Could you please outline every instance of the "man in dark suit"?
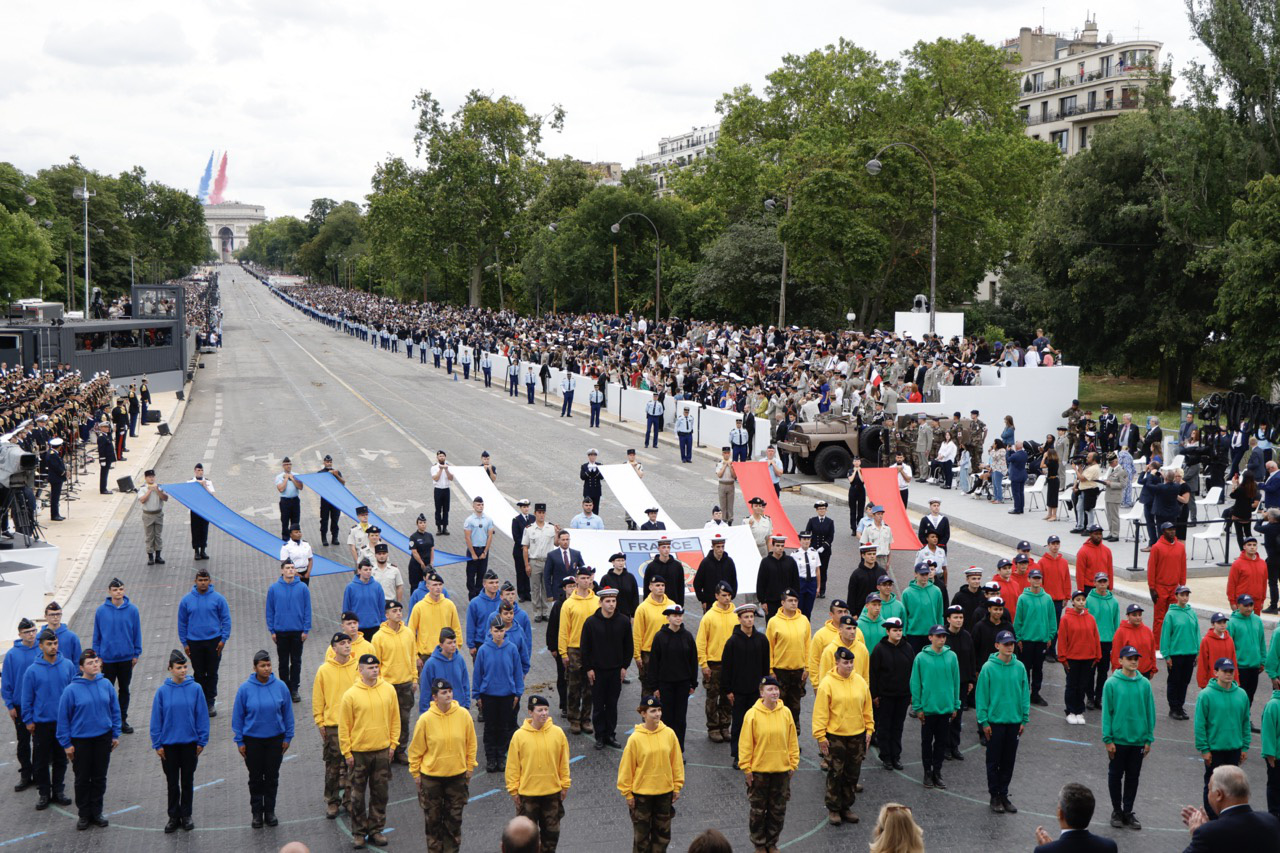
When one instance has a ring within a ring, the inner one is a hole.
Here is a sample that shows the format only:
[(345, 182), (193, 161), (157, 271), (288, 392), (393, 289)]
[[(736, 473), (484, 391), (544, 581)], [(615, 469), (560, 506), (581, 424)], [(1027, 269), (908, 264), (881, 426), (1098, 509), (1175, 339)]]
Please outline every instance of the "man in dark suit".
[(1132, 416), (1126, 412), (1119, 428), (1117, 441), (1120, 448), (1128, 451), (1131, 456), (1136, 456), (1139, 443), (1139, 433), (1138, 429), (1132, 422)]
[(549, 600), (553, 597), (557, 599), (564, 597), (562, 581), (565, 577), (572, 577), (577, 567), (584, 564), (581, 552), (570, 547), (570, 532), (562, 529), (557, 535), (555, 548), (548, 552), (546, 559), (544, 581)]
[(1025, 501), (1025, 489), (1027, 478), (1027, 468), (1028, 456), (1021, 441), (1014, 441), (1014, 449), (1006, 453), (1008, 476), (1013, 494), (1013, 508), (1008, 514), (1023, 514)]
[(1153, 454), (1160, 454), (1163, 459), (1163, 431), (1159, 424), (1158, 418), (1153, 417), (1149, 419), (1149, 428), (1142, 441), (1144, 455), (1150, 460)]
[(1215, 769), (1210, 780), (1207, 798), (1211, 808), (1218, 816), (1212, 820), (1203, 809), (1193, 806), (1185, 806), (1182, 810), (1182, 820), (1191, 832), (1191, 841), (1183, 853), (1238, 853), (1243, 850), (1252, 853), (1278, 853), (1280, 849), (1280, 820), (1268, 813), (1253, 811), (1248, 803), (1250, 792), (1248, 778), (1238, 766), (1224, 765)]
[[(530, 503), (529, 499), (520, 499), (517, 503), (518, 514), (511, 520), (511, 532), (513, 543), (513, 565), (520, 567), (524, 565), (523, 546), (523, 535), (526, 527), (535, 522), (535, 518), (529, 511)], [(522, 571), (516, 571), (516, 586), (519, 600), (525, 602), (531, 601), (530, 577)]]
[(98, 426), (97, 444), (98, 458), (100, 469), (100, 494), (111, 494), (108, 484), (109, 472), (116, 459), (115, 447), (110, 434), (110, 425), (102, 421)]
[(1057, 816), (1061, 830), (1057, 840), (1053, 840), (1043, 825), (1036, 829), (1036, 838), (1038, 845), (1035, 849), (1036, 853), (1115, 853), (1118, 849), (1116, 842), (1089, 832), (1088, 827), (1095, 809), (1095, 799), (1090, 789), (1078, 783), (1067, 783), (1060, 791), (1057, 809)]

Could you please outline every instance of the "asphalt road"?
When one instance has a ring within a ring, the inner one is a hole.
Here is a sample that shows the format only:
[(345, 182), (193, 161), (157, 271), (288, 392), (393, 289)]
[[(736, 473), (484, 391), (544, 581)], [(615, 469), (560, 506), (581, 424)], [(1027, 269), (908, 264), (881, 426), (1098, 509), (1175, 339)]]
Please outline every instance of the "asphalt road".
[[(557, 409), (509, 401), (501, 387), (450, 381), (443, 372), (382, 351), (306, 320), (237, 268), (223, 274), (226, 346), (206, 358), (178, 435), (157, 468), (162, 482), (187, 479), (196, 461), (203, 461), (221, 499), (271, 531), (279, 529), (272, 478), (287, 454), (302, 472), (319, 469), (321, 456), (331, 452), (353, 491), (404, 532), (421, 509), (431, 514), (427, 471), (437, 446), (446, 448), (455, 464), (474, 464), (483, 449), (491, 452), (504, 493), (548, 502), (552, 520), (564, 522), (579, 508), (578, 467), (588, 446), (600, 447), (603, 462), (622, 461), (624, 448), (643, 443), (635, 433), (612, 426), (588, 431), (585, 416), (560, 420)], [(159, 761), (149, 747), (146, 725), (153, 692), (165, 676), (168, 651), (176, 645), (176, 608), (194, 573), (186, 512), (171, 502), (166, 513), (166, 567), (147, 567), (137, 509), (133, 510), (70, 625), (89, 643), (93, 610), (105, 597), (107, 580), (119, 576), (142, 613), (145, 645), (134, 679), (132, 721), (137, 730), (113, 755), (106, 804), (112, 826), (77, 833), (73, 809), (34, 812), (35, 790), (0, 797), (0, 847), (102, 851), (224, 848), (266, 852), (293, 838), (306, 841), (314, 851), (350, 849), (346, 819), (325, 820), (321, 792), (321, 748), (306, 702), (298, 707), (297, 735), (282, 770), (278, 828), (251, 830), (245, 770), (230, 736), (230, 706), (237, 685), (249, 675), (254, 652), (269, 645), (262, 614), (266, 587), (277, 577), (277, 565), (214, 529), (207, 566), (232, 608), (233, 632), (222, 663), (220, 712), (196, 775), (195, 832), (164, 836), (165, 794)], [(1068, 779), (1088, 783), (1100, 799), (1097, 828), (1131, 851), (1179, 850), (1187, 841), (1176, 810), (1200, 799), (1201, 767), (1192, 745), (1191, 725), (1159, 717), (1156, 747), (1148, 758), (1137, 809), (1145, 831), (1111, 830), (1106, 824), (1106, 764), (1095, 712), (1088, 727), (1068, 726), (1061, 715), (1062, 671), (1048, 667), (1044, 693), (1056, 706), (1033, 711), (1014, 779), (1015, 817), (988, 813), (984, 768), (970, 713), (966, 721), (965, 762), (946, 764), (947, 792), (921, 788), (918, 739), (908, 723), (903, 772), (887, 772), (867, 762), (858, 827), (827, 827), (806, 698), (800, 728), (804, 753), (794, 781), (782, 847), (802, 851), (849, 850), (867, 843), (879, 805), (893, 800), (911, 805), (931, 850), (1031, 849), (1036, 825), (1052, 826), (1056, 791)], [(672, 850), (682, 850), (703, 827), (716, 826), (740, 849), (747, 849), (747, 806), (741, 775), (729, 765), (728, 746), (709, 743), (700, 725), (701, 689), (691, 702), (687, 785), (675, 820)], [(630, 843), (630, 823), (615, 784), (618, 753), (594, 751), (590, 737), (571, 737), (573, 784), (563, 825), (562, 850), (598, 850)], [(682, 466), (666, 435), (660, 451), (641, 451), (651, 491), (676, 518), (693, 527), (705, 521), (716, 495), (710, 460)], [(499, 778), (478, 772), (464, 819), (464, 851), (495, 850), (503, 822), (513, 813)], [(407, 770), (396, 768), (388, 820), (392, 849), (423, 849), (422, 818)], [(304, 654), (304, 686), (326, 650), (321, 637), (335, 628), (344, 577), (327, 577), (311, 584), (317, 620)], [(842, 594), (856, 554), (851, 537), (840, 538), (833, 563), (832, 591)], [(528, 691), (554, 692), (554, 661), (540, 651), (528, 679)], [(986, 552), (956, 544), (951, 553), (952, 566), (993, 565), (1000, 545)], [(318, 503), (308, 495), (303, 508), (304, 536), (318, 547)], [(811, 512), (811, 499), (784, 493), (786, 511), (801, 525)], [(492, 565), (505, 577), (512, 577), (509, 540), (498, 540)], [(1247, 767), (1260, 803), (1265, 773), (1255, 748)], [(461, 508), (454, 494), (454, 535), (440, 544), (461, 547)], [(606, 491), (604, 516), (617, 525), (619, 508)], [(638, 684), (625, 688), (620, 708), (635, 707)], [(452, 589), (464, 591), (460, 565), (446, 575)], [(1156, 680), (1157, 708), (1163, 710), (1163, 674)], [(0, 760), (13, 773), (11, 745)], [(342, 559), (346, 550), (331, 547), (323, 552)]]

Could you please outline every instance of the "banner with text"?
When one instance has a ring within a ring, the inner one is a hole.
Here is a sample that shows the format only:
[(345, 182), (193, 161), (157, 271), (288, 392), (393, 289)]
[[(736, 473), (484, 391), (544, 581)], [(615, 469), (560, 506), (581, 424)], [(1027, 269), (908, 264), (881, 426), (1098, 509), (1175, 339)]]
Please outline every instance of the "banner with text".
[(666, 537), (672, 544), (672, 555), (686, 564), (685, 593), (691, 593), (694, 574), (703, 558), (711, 553), (713, 536), (718, 532), (724, 536), (726, 553), (734, 562), (738, 578), (737, 601), (743, 601), (742, 595), (754, 592), (761, 558), (748, 527), (736, 526), (717, 529), (645, 531), (575, 529), (571, 531), (571, 546), (582, 553), (585, 564), (596, 569), (596, 581), (600, 580), (610, 568), (609, 557), (620, 552), (626, 556), (627, 568), (641, 585), (643, 578), (642, 566), (658, 554), (659, 541)]

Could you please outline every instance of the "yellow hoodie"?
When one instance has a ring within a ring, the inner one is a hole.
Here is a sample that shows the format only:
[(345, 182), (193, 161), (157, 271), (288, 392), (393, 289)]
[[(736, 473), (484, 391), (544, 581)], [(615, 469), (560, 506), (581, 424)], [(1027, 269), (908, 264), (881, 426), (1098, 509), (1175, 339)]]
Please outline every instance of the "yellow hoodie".
[(506, 788), (509, 794), (524, 796), (544, 796), (568, 790), (571, 783), (569, 765), (569, 746), (564, 732), (549, 719), (540, 729), (534, 729), (531, 719), (527, 718), (511, 739), (505, 771)]
[(390, 621), (382, 623), (372, 640), (373, 649), (381, 665), (380, 676), (394, 685), (414, 682), (417, 676), (416, 657), (416, 641), (413, 633), (402, 622), (398, 630), (392, 629)]
[(326, 660), (317, 670), (314, 677), (312, 695), (314, 721), (317, 726), (337, 726), (339, 721), (339, 710), (342, 696), (359, 678), (359, 673), (356, 656), (352, 655), (345, 664), (340, 664), (335, 660)]
[(699, 667), (706, 668), (709, 662), (720, 662), (724, 645), (739, 621), (733, 606), (721, 607), (717, 601), (703, 616), (699, 623), (696, 640)]
[(442, 712), (433, 700), (427, 711), (419, 715), (408, 749), (409, 771), (412, 776), (450, 777), (465, 773), (477, 767), (477, 744), (474, 723), (469, 713), (456, 700), (451, 702), (448, 710)]
[(461, 642), (464, 638), (456, 606), (452, 601), (442, 595), (439, 602), (434, 602), (428, 594), (414, 606), (407, 623), (416, 638), (416, 653), (426, 656), (430, 655), (439, 643), (439, 635), (442, 628), (447, 627), (452, 628)]
[(633, 794), (654, 795), (681, 792), (684, 782), (684, 764), (678, 740), (673, 730), (659, 721), (657, 728), (651, 731), (642, 724), (636, 726), (626, 745), (618, 768), (617, 787), (624, 798), (630, 798)]
[(399, 741), (400, 719), (396, 693), (392, 685), (380, 677), (372, 688), (359, 680), (344, 693), (340, 704), (339, 721), (339, 745), (344, 757), (351, 757), (354, 752), (369, 752), (388, 749)]
[(834, 670), (824, 677), (817, 690), (813, 711), (812, 730), (814, 738), (820, 742), (825, 741), (828, 734), (851, 736), (874, 732), (873, 703), (866, 680), (855, 671), (845, 678)]
[[(357, 632), (356, 637), (351, 643), (351, 659), (356, 661), (364, 654), (376, 654), (371, 643), (365, 639), (361, 633)], [(325, 662), (336, 662), (336, 657), (331, 645), (326, 651)]]
[(799, 760), (799, 748), (796, 728), (791, 712), (780, 700), (771, 711), (760, 698), (747, 712), (744, 718), (739, 741), (739, 768), (745, 772), (787, 772), (796, 770)]
[(838, 626), (829, 618), (814, 634), (810, 641), (808, 662), (809, 678), (810, 682), (816, 685), (820, 682), (819, 673), (819, 668), (821, 656), (827, 645), (839, 637)]
[(583, 597), (576, 589), (564, 602), (560, 614), (558, 641), (558, 650), (561, 657), (567, 656), (569, 648), (580, 648), (582, 628), (585, 620), (600, 608), (600, 600), (593, 590)]
[(817, 683), (820, 685), (823, 678), (834, 669), (835, 661), (835, 649), (842, 646), (850, 649), (854, 654), (855, 672), (869, 683), (869, 656), (860, 631), (851, 646), (844, 643), (838, 636), (824, 649), (820, 658)]
[(642, 652), (651, 651), (653, 639), (661, 628), (667, 625), (667, 619), (662, 612), (672, 604), (671, 600), (665, 596), (658, 602), (651, 593), (639, 605), (633, 617), (633, 640), (635, 661), (640, 661)]
[(798, 609), (793, 616), (789, 616), (781, 610), (768, 621), (765, 633), (770, 645), (770, 670), (804, 670), (807, 662), (810, 640), (810, 627), (808, 619)]

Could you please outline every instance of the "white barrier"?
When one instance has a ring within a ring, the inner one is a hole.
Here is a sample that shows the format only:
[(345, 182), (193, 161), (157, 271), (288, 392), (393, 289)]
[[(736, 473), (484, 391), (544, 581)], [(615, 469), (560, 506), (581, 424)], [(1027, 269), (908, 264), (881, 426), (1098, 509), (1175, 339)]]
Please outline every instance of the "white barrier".
[(620, 552), (626, 555), (628, 568), (640, 585), (643, 580), (640, 568), (657, 553), (659, 539), (667, 538), (672, 544), (672, 554), (686, 564), (686, 594), (691, 593), (693, 576), (703, 558), (711, 552), (712, 537), (717, 533), (724, 535), (726, 552), (734, 561), (738, 578), (737, 601), (743, 601), (742, 595), (754, 592), (760, 557), (749, 528), (744, 525), (713, 530), (617, 531), (580, 529), (571, 531), (571, 547), (581, 551), (585, 564), (596, 569), (596, 579), (600, 581), (610, 569), (609, 558), (612, 554)]
[(478, 496), (484, 499), (484, 511), (493, 521), (499, 533), (510, 538), (512, 520), (519, 514), (508, 502), (481, 466), (450, 466), (450, 469), (453, 473), (457, 484), (468, 497), (468, 503)]

